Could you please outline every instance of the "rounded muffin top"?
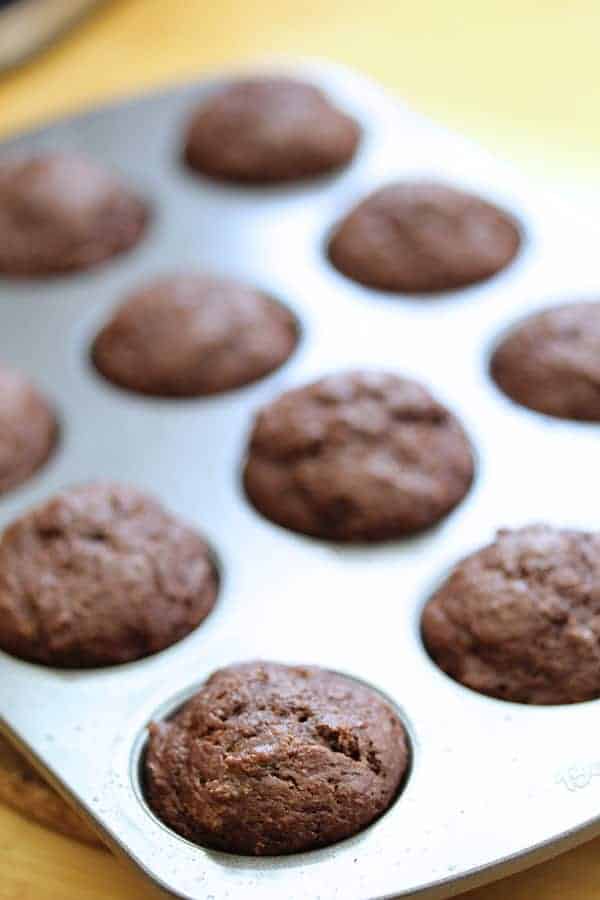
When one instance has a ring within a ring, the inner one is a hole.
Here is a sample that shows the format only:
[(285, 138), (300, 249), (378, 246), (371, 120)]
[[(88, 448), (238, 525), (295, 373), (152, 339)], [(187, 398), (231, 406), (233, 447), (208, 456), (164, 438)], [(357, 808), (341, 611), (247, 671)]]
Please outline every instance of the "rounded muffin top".
[(0, 648), (22, 659), (59, 667), (86, 668), (127, 662), (163, 650), (192, 631), (210, 612), (217, 595), (217, 576), (208, 546), (199, 534), (167, 512), (157, 501), (132, 487), (109, 483), (95, 483), (68, 489), (18, 519), (6, 529), (0, 541)]
[(394, 710), (377, 692), (349, 678), (318, 668), (254, 662), (230, 666), (216, 672), (171, 720), (151, 725), (145, 768), (147, 797), (155, 813), (183, 837), (205, 846), (234, 853), (264, 855), (300, 852), (324, 846), (351, 836), (381, 815), (395, 798), (408, 765), (408, 747), (404, 729)]
[(23, 483), (41, 466), (46, 462), (55, 445), (58, 431), (55, 417), (47, 401), (25, 376), (14, 370), (0, 365), (0, 494), (12, 489)]
[(328, 251), (331, 262), (344, 275), (364, 285), (384, 291), (412, 293), (429, 293), (461, 288), (485, 280), (503, 269), (516, 255), (521, 241), (519, 228), (508, 214), (477, 196), (438, 182), (414, 180), (390, 184), (369, 195), (336, 226), (329, 243)]
[(432, 657), (445, 672), (464, 685), (482, 693), (515, 702), (539, 704), (567, 704), (600, 697), (600, 535), (581, 531), (555, 529), (546, 525), (537, 525), (512, 531), (500, 530), (494, 543), (474, 553), (458, 564), (426, 606), (422, 624), (424, 641)]
[(465, 496), (474, 476), (474, 461), (469, 441), (457, 419), (419, 383), (387, 372), (350, 371), (328, 376), (306, 386), (285, 393), (258, 413), (251, 436), (244, 473), (246, 492), (258, 510), (273, 521), (292, 530), (327, 539), (342, 541), (373, 541), (391, 539), (418, 531), (439, 521)]
[(333, 105), (326, 95), (315, 86), (288, 78), (264, 77), (233, 82), (217, 92), (199, 107), (191, 120), (186, 141), (185, 156), (190, 167), (204, 174), (226, 180), (251, 183), (284, 182), (326, 174), (350, 162), (358, 146), (361, 132), (355, 121)]
[(140, 239), (148, 220), (148, 211), (144, 202), (114, 174), (86, 156), (53, 152), (31, 157), (0, 162), (0, 274), (36, 277), (86, 269), (132, 247)]
[(492, 356), (490, 367), (491, 375), (503, 392), (520, 405), (559, 418), (588, 421), (600, 421), (600, 302), (577, 302), (550, 308), (534, 314), (515, 326), (502, 340)]
[(132, 294), (118, 309), (96, 338), (92, 350), (94, 364), (109, 380), (127, 389), (154, 396), (193, 397), (226, 391), (252, 382), (268, 374), (283, 364), (294, 351), (298, 338), (298, 328), (294, 316), (278, 302), (261, 292), (230, 279), (198, 274), (183, 274), (160, 279)]

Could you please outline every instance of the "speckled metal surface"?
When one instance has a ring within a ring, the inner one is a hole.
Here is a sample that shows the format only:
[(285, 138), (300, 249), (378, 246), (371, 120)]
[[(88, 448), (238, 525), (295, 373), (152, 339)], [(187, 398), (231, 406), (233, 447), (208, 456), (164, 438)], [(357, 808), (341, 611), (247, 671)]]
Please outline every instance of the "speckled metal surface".
[[(92, 478), (116, 478), (148, 489), (207, 534), (221, 563), (222, 587), (216, 611), (193, 635), (165, 652), (140, 662), (101, 671), (65, 672), (34, 666), (0, 654), (0, 713), (3, 729), (95, 823), (108, 842), (147, 874), (168, 895), (187, 898), (364, 900), (396, 896), (445, 897), (543, 858), (600, 831), (600, 755), (595, 738), (600, 701), (565, 707), (526, 707), (482, 697), (453, 683), (428, 659), (419, 637), (419, 617), (426, 598), (456, 559), (492, 538), (495, 528), (545, 520), (558, 525), (597, 528), (598, 427), (554, 421), (511, 405), (489, 381), (486, 362), (495, 339), (514, 319), (551, 301), (594, 296), (600, 284), (596, 230), (473, 146), (413, 114), (360, 77), (332, 66), (300, 67), (358, 117), (366, 132), (355, 163), (340, 175), (294, 187), (242, 190), (196, 178), (180, 165), (181, 132), (192, 105), (215, 84), (193, 85), (64, 121), (4, 145), (1, 155), (46, 147), (75, 147), (119, 168), (150, 199), (155, 220), (146, 239), (133, 253), (86, 274), (38, 282), (0, 282), (0, 358), (25, 370), (50, 394), (62, 418), (62, 444), (49, 465), (25, 486), (0, 501), (0, 525), (63, 486)], [(297, 856), (263, 859), (230, 856), (192, 846), (157, 821), (144, 803), (138, 772), (147, 721), (175, 709), (213, 669), (230, 662), (258, 657), (319, 664), (367, 681), (397, 703), (411, 737), (414, 762), (405, 790), (387, 814), (360, 835), (330, 848)], [(253, 411), (280, 391), (338, 367), (381, 366), (419, 378), (462, 417), (478, 451), (478, 478), (466, 501), (440, 527), (411, 540), (366, 548), (347, 548), (303, 538), (262, 520), (243, 497), (240, 466)], [(286, 366), (254, 386), (208, 399), (173, 402), (138, 397), (113, 388), (96, 375), (87, 361), (91, 339), (125, 292), (157, 274), (196, 266), (251, 281), (283, 300), (299, 315), (304, 339)], [(392, 178), (415, 174), (444, 178), (476, 190), (511, 210), (522, 222), (525, 240), (516, 263), (487, 283), (438, 297), (389, 296), (354, 285), (330, 267), (323, 250), (331, 226), (360, 196)]]

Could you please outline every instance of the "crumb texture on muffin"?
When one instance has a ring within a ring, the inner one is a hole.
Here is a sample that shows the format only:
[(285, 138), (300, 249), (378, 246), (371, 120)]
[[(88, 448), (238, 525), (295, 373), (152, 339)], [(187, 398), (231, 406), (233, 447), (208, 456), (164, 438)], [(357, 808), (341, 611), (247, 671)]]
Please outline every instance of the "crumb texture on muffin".
[(577, 302), (546, 309), (531, 316), (514, 327), (500, 343), (493, 354), (490, 369), (493, 378), (502, 391), (518, 404), (548, 415), (566, 419), (600, 422), (600, 302)]
[(280, 367), (293, 352), (298, 340), (298, 330), (295, 318), (284, 306), (262, 292), (229, 279), (197, 274), (181, 274), (160, 279), (132, 294), (118, 309), (96, 338), (92, 350), (93, 361), (100, 372), (113, 383), (130, 390), (156, 396), (189, 397), (219, 393), (253, 382)]
[(355, 834), (381, 815), (395, 798), (408, 765), (408, 746), (403, 726), (393, 709), (377, 692), (349, 678), (315, 667), (293, 667), (272, 663), (256, 662), (230, 666), (213, 674), (197, 694), (169, 721), (152, 724), (145, 764), (147, 798), (157, 815), (176, 831), (193, 842), (222, 851), (255, 855), (274, 855), (306, 851), (331, 844)]
[(347, 277), (366, 286), (384, 291), (427, 294), (461, 288), (488, 279), (506, 266), (515, 257), (520, 245), (520, 229), (509, 215), (481, 198), (438, 182), (426, 181), (405, 181), (388, 185), (369, 195), (337, 225), (329, 242), (328, 253), (332, 264)]
[(193, 630), (210, 613), (217, 595), (217, 576), (207, 544), (200, 535), (168, 513), (157, 501), (132, 487), (108, 483), (96, 483), (68, 489), (16, 520), (4, 533), (0, 542), (0, 649), (30, 661), (66, 668), (104, 666), (138, 659), (170, 646)]
[(499, 698), (522, 703), (543, 704), (565, 704), (594, 699), (600, 696), (600, 535), (581, 531), (560, 530), (543, 524), (512, 531), (500, 530), (494, 543), (474, 553), (458, 564), (424, 609), (422, 624), (424, 642), (432, 657), (447, 674), (473, 690)]
[(85, 156), (65, 153), (48, 153), (31, 157), (0, 162), (0, 273), (11, 276), (36, 277), (86, 269), (129, 249), (138, 242), (147, 224), (148, 212), (145, 203), (112, 173)]
[(0, 495), (16, 487), (24, 482), (47, 461), (55, 445), (58, 431), (55, 417), (48, 403), (38, 390), (21, 373), (0, 364)]
[(474, 472), (473, 456), (468, 438), (456, 418), (418, 383), (392, 374), (370, 371), (347, 371), (285, 393), (258, 413), (251, 436), (244, 474), (246, 493), (256, 508), (269, 519), (289, 529), (317, 537), (341, 541), (373, 541), (390, 539), (423, 530), (443, 518), (463, 499), (471, 484)]
[(253, 183), (283, 182), (326, 174), (349, 163), (356, 151), (361, 133), (358, 124), (335, 106), (321, 90), (309, 84), (282, 77), (276, 78), (258, 78), (233, 82), (217, 92), (198, 108), (191, 121), (186, 138), (185, 157), (192, 168), (206, 175), (225, 180)]

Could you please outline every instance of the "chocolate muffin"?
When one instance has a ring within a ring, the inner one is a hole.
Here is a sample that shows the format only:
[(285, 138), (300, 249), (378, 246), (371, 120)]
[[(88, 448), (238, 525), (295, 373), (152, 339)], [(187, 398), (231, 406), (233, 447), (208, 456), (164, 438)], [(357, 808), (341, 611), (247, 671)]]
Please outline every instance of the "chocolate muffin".
[(191, 121), (186, 140), (185, 157), (190, 167), (208, 176), (236, 182), (258, 183), (283, 182), (326, 174), (349, 163), (356, 151), (360, 138), (360, 128), (354, 120), (335, 107), (319, 89), (309, 84), (286, 78), (265, 78), (235, 81), (218, 92), (199, 107)]
[(326, 377), (305, 387), (289, 391), (262, 410), (257, 417), (251, 437), (244, 473), (246, 493), (256, 508), (269, 519), (289, 529), (317, 537), (339, 541), (379, 541), (411, 534), (439, 522), (465, 496), (473, 480), (474, 464), (470, 443), (457, 419), (417, 382), (387, 373), (352, 371)]
[(579, 302), (548, 309), (537, 313), (516, 326), (501, 342), (492, 356), (490, 370), (493, 378), (502, 391), (518, 404), (555, 417), (575, 420), (600, 421), (600, 302)]
[(117, 311), (95, 340), (92, 351), (93, 360), (100, 372), (117, 385), (148, 395), (187, 397), (211, 394), (242, 386), (270, 373), (284, 363), (294, 350), (298, 339), (296, 321), (289, 311), (265, 294), (231, 280), (201, 275), (181, 275), (159, 280), (133, 294)]
[(227, 852), (252, 855), (277, 855), (306, 851), (331, 844), (356, 834), (385, 812), (397, 794), (408, 765), (408, 750), (405, 732), (395, 712), (377, 692), (349, 678), (314, 667), (293, 667), (273, 663), (251, 662), (218, 670), (170, 721), (152, 724), (145, 766), (147, 797), (156, 814), (177, 832), (195, 843)]
[(413, 293), (440, 292), (463, 287), (485, 280), (503, 269), (515, 256), (520, 246), (520, 230), (509, 215), (481, 198), (440, 183), (425, 181), (406, 181), (389, 185), (368, 196), (338, 224), (330, 240), (328, 250), (330, 260), (340, 272), (357, 282), (383, 291)]
[(46, 400), (26, 378), (16, 371), (0, 366), (0, 494), (18, 486), (25, 481), (46, 462), (55, 444), (58, 430), (54, 416)]
[(513, 531), (499, 531), (495, 542), (461, 561), (428, 603), (423, 613), (422, 631), (425, 644), (432, 657), (446, 673), (469, 688), (491, 696), (520, 703), (543, 704), (568, 704), (600, 697), (600, 535), (538, 525)]
[(44, 276), (86, 269), (132, 247), (141, 237), (149, 215), (144, 203), (113, 174), (86, 157), (63, 153), (47, 153), (28, 158), (0, 162), (0, 273), (11, 276)]
[(20, 658), (59, 667), (82, 668), (122, 663), (152, 654), (171, 645), (192, 631), (211, 611), (217, 594), (217, 576), (207, 544), (196, 532), (166, 512), (158, 502), (133, 488), (107, 483), (97, 483), (69, 489), (17, 520), (5, 531), (0, 542), (0, 648)]

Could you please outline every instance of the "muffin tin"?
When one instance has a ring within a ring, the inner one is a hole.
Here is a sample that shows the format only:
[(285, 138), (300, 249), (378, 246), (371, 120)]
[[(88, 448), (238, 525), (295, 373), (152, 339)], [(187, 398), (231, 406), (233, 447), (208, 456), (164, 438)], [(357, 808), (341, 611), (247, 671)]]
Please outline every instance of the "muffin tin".
[[(595, 231), (480, 150), (407, 110), (362, 78), (334, 66), (295, 67), (294, 72), (321, 85), (364, 126), (364, 140), (354, 164), (334, 177), (270, 189), (234, 188), (188, 173), (180, 161), (182, 132), (193, 105), (219, 83), (193, 85), (93, 112), (9, 141), (1, 155), (50, 148), (79, 149), (117, 168), (147, 197), (155, 216), (147, 236), (134, 251), (88, 273), (40, 281), (1, 280), (0, 359), (29, 373), (55, 404), (61, 421), (61, 443), (47, 466), (21, 488), (0, 499), (1, 526), (64, 486), (92, 479), (116, 479), (148, 490), (206, 534), (219, 560), (222, 587), (215, 611), (191, 636), (161, 654), (127, 665), (92, 671), (61, 671), (37, 666), (0, 654), (0, 710), (2, 729), (91, 821), (110, 845), (124, 854), (166, 895), (207, 900), (297, 900), (303, 898), (358, 900), (396, 896), (445, 897), (531, 864), (600, 832), (600, 753), (595, 742), (600, 701), (564, 707), (527, 707), (479, 696), (448, 679), (429, 658), (420, 641), (419, 620), (424, 601), (458, 558), (492, 539), (495, 528), (537, 522), (596, 528), (598, 427), (552, 420), (513, 405), (496, 388), (486, 372), (490, 349), (511, 322), (550, 302), (592, 297), (600, 282)], [(356, 837), (322, 850), (279, 858), (248, 858), (209, 851), (186, 842), (157, 820), (145, 804), (139, 772), (147, 722), (174, 711), (215, 668), (251, 658), (316, 664), (349, 674), (377, 688), (398, 706), (412, 743), (412, 767), (403, 792), (387, 814)], [(253, 411), (284, 389), (338, 368), (382, 367), (420, 379), (463, 420), (478, 453), (477, 479), (465, 501), (441, 525), (417, 538), (369, 547), (342, 547), (288, 533), (260, 517), (244, 497), (239, 474)], [(290, 306), (303, 329), (299, 348), (285, 366), (256, 384), (218, 396), (185, 401), (152, 399), (123, 392), (102, 379), (89, 363), (89, 347), (99, 327), (128, 292), (157, 275), (192, 267), (252, 282)], [(481, 193), (514, 214), (523, 225), (524, 244), (516, 261), (492, 280), (470, 288), (422, 298), (381, 294), (348, 281), (328, 264), (324, 248), (330, 227), (363, 195), (396, 177), (433, 176)]]

